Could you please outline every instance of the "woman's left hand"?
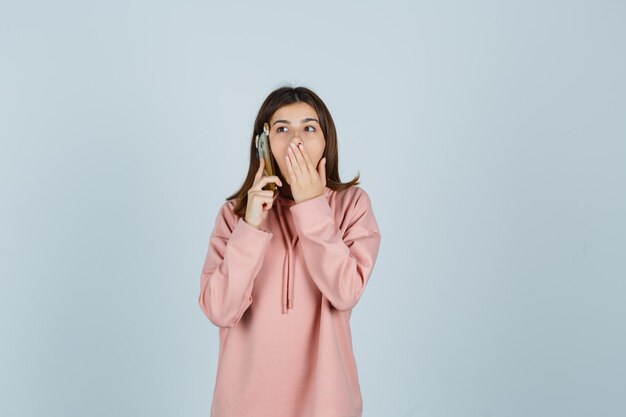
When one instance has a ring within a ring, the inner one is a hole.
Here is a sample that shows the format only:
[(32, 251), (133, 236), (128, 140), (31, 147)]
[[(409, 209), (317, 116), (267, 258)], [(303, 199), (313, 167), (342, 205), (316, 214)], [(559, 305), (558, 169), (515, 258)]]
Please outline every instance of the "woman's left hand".
[(321, 158), (316, 169), (305, 148), (304, 145), (294, 146), (289, 144), (287, 154), (287, 164), (291, 193), (293, 198), (296, 203), (302, 202), (316, 197), (323, 194), (326, 184), (325, 158)]

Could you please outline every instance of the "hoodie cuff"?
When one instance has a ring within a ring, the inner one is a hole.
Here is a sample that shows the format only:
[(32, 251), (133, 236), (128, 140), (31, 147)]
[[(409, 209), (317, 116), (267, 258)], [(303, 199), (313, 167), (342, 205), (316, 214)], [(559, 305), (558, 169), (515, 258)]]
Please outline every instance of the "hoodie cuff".
[(293, 219), (299, 225), (302, 230), (309, 230), (312, 228), (319, 228), (321, 219), (328, 218), (332, 219), (333, 215), (332, 211), (325, 194), (321, 194), (321, 195), (305, 201), (296, 204), (290, 207)]
[(236, 224), (231, 236), (230, 239), (234, 238), (237, 239), (241, 238), (245, 239), (262, 240), (269, 240), (273, 237), (273, 233), (265, 229), (261, 228), (257, 228), (247, 223), (241, 216)]

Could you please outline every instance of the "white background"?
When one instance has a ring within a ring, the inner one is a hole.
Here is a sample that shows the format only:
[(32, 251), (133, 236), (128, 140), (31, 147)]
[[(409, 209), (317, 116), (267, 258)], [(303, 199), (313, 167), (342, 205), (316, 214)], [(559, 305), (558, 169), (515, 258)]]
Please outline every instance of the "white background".
[(244, 180), (254, 117), (267, 93), (287, 83), (310, 87), (326, 102), (337, 124), (341, 179), (347, 181), (360, 172), (362, 187), (370, 194), (383, 240), (374, 272), (351, 320), (366, 417), (625, 416), (626, 346), (626, 58), (626, 3), (619, 1), (452, 1), (318, 2), (84, 1), (1, 1), (0, 6), (0, 379), (1, 416), (208, 416), (217, 364), (218, 332), (197, 306), (200, 273), (217, 210)]

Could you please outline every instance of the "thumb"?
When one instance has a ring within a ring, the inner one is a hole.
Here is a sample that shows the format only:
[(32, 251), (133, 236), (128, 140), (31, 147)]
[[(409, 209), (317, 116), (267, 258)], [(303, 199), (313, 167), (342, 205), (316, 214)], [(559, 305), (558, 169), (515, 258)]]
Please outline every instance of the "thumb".
[(318, 164), (318, 173), (324, 184), (325, 186), (326, 184), (326, 167), (325, 169), (326, 161), (326, 157), (322, 158)]

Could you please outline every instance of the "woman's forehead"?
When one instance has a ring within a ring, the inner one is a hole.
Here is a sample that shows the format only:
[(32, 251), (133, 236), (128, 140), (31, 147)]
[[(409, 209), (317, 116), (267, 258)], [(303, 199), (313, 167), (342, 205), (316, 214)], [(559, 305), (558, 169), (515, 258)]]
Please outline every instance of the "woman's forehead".
[(314, 108), (307, 103), (301, 102), (297, 103), (293, 103), (282, 107), (275, 111), (270, 120), (270, 123), (272, 123), (276, 120), (281, 119), (287, 120), (298, 124), (301, 120), (311, 118), (318, 120), (318, 116)]

